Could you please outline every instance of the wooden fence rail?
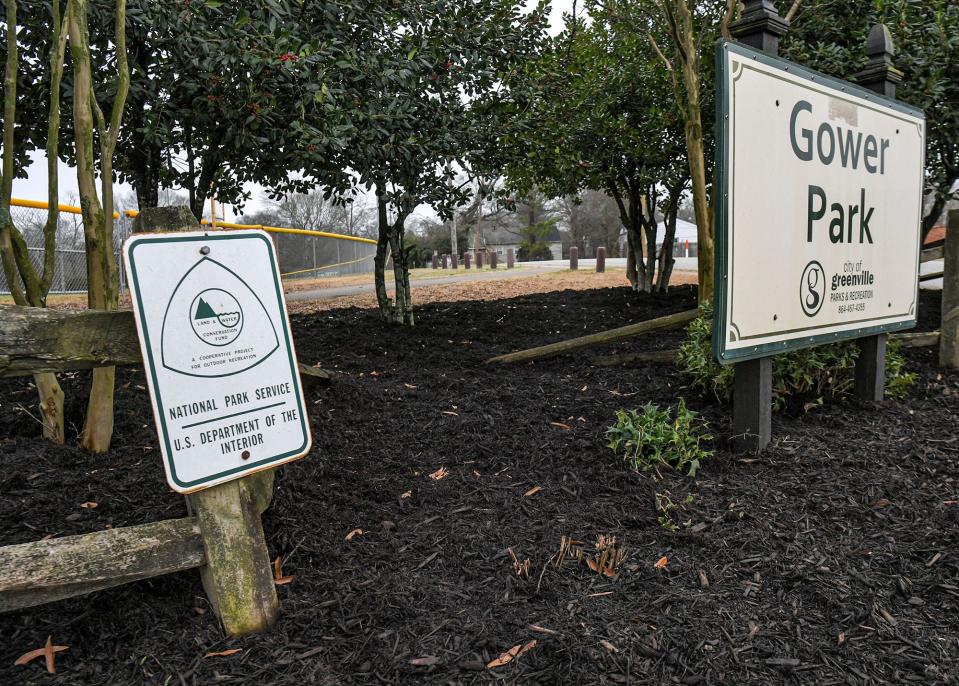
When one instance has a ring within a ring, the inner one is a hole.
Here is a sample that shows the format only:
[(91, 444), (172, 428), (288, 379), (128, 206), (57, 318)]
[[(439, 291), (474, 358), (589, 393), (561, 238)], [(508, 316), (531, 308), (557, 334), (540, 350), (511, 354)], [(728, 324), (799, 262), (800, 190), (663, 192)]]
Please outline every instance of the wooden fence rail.
[(203, 566), (206, 560), (199, 522), (195, 516), (134, 526), (0, 547), (0, 612), (14, 610), (97, 591), (130, 582)]
[[(128, 366), (142, 364), (142, 358), (132, 311), (102, 311), (94, 310), (68, 311), (16, 306), (0, 306), (0, 318), (3, 322), (0, 332), (0, 377), (24, 376), (44, 372), (60, 372), (85, 370), (100, 366)], [(299, 370), (305, 386), (331, 381), (331, 372), (300, 363)]]

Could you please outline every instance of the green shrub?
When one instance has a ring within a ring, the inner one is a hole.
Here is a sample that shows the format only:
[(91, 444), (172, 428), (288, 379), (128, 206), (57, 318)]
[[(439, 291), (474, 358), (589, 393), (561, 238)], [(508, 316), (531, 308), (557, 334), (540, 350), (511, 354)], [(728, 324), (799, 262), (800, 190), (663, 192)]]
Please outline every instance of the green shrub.
[(616, 423), (607, 429), (608, 446), (617, 454), (621, 452), (634, 469), (645, 470), (662, 465), (669, 465), (694, 477), (702, 460), (712, 455), (712, 451), (703, 447), (702, 442), (711, 440), (712, 436), (705, 434), (700, 422), (694, 421), (697, 414), (686, 407), (684, 400), (680, 398), (674, 417), (672, 408), (662, 409), (651, 402), (642, 407), (642, 411), (621, 409), (616, 412)]
[[(843, 397), (851, 391), (854, 385), (855, 363), (860, 350), (852, 340), (784, 353), (775, 356), (773, 364), (773, 405), (778, 412), (796, 406), (806, 411), (826, 401)], [(690, 378), (692, 387), (706, 395), (711, 395), (723, 402), (731, 400), (733, 385), (733, 366), (718, 364), (712, 354), (711, 337), (713, 310), (711, 304), (700, 306), (700, 315), (687, 328), (687, 337), (679, 350), (677, 360), (680, 367)], [(886, 362), (886, 396), (896, 398), (902, 398), (910, 385), (914, 383), (916, 374), (904, 372), (905, 361), (895, 340), (890, 340), (887, 347)]]

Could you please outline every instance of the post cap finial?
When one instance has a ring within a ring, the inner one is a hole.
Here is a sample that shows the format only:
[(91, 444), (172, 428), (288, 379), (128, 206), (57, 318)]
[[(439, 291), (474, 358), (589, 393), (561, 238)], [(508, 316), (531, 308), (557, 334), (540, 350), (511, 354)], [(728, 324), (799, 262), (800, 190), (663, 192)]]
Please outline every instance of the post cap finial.
[(888, 27), (883, 24), (876, 24), (871, 28), (867, 42), (867, 55), (871, 57), (883, 55), (888, 55), (890, 58), (895, 56), (895, 45)]
[(743, 12), (739, 20), (730, 26), (731, 34), (742, 42), (755, 48), (773, 54), (778, 54), (778, 39), (787, 32), (789, 24), (778, 12), (772, 0), (744, 0), (743, 7)]
[(882, 24), (876, 24), (871, 29), (867, 40), (866, 51), (868, 59), (862, 71), (855, 75), (855, 79), (863, 86), (888, 97), (895, 98), (896, 86), (902, 81), (903, 73), (895, 67), (893, 59), (895, 52), (894, 42), (888, 28)]

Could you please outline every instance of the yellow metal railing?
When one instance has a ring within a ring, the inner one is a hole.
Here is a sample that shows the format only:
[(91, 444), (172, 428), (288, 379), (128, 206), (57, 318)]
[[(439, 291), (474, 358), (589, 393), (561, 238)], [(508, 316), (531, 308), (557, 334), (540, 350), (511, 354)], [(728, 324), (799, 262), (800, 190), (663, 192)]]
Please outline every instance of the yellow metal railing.
[[(235, 230), (240, 229), (260, 229), (272, 233), (281, 233), (321, 237), (365, 243), (375, 245), (376, 241), (371, 239), (324, 231), (246, 224), (216, 221), (216, 227)], [(13, 198), (10, 202), (12, 206), (44, 210), (48, 209), (48, 203), (44, 201), (38, 201)], [(82, 214), (82, 208), (70, 205), (59, 204), (59, 211), (74, 214)], [(130, 218), (138, 216), (139, 212), (135, 210), (128, 210), (123, 213)], [(201, 225), (210, 225), (209, 220), (203, 219)], [(118, 218), (120, 213), (114, 212), (114, 217)]]
[[(307, 237), (324, 238), (376, 245), (376, 241), (371, 239), (325, 231), (282, 227), (266, 226), (258, 224), (242, 224), (230, 222), (216, 221), (215, 228), (228, 230), (259, 229), (270, 233), (299, 235)], [(280, 274), (284, 277), (328, 270), (360, 263), (373, 259), (373, 255), (368, 255), (355, 259)], [(10, 206), (46, 211), (48, 207), (48, 202), (13, 198)], [(62, 213), (81, 215), (83, 210), (75, 205), (59, 204), (59, 209)], [(123, 214), (130, 219), (138, 216), (139, 212), (135, 210), (126, 210)], [(210, 226), (211, 222), (204, 218), (200, 223), (204, 226)], [(120, 214), (114, 211), (114, 218), (119, 218)]]

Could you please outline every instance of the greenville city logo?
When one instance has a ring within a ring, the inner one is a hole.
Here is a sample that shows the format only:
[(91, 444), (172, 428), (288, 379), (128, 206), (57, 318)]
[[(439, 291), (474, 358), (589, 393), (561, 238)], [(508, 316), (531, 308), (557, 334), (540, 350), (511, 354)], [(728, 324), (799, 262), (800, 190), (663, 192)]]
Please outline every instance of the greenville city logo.
[(814, 317), (820, 310), (825, 299), (825, 277), (823, 268), (818, 261), (812, 260), (806, 266), (801, 277), (800, 288), (800, 297), (802, 309), (807, 316)]
[(238, 300), (225, 290), (217, 288), (209, 288), (198, 294), (194, 299), (189, 310), (192, 329), (199, 339), (208, 345), (220, 347), (228, 345), (238, 337), (242, 329), (243, 321), (243, 312)]

